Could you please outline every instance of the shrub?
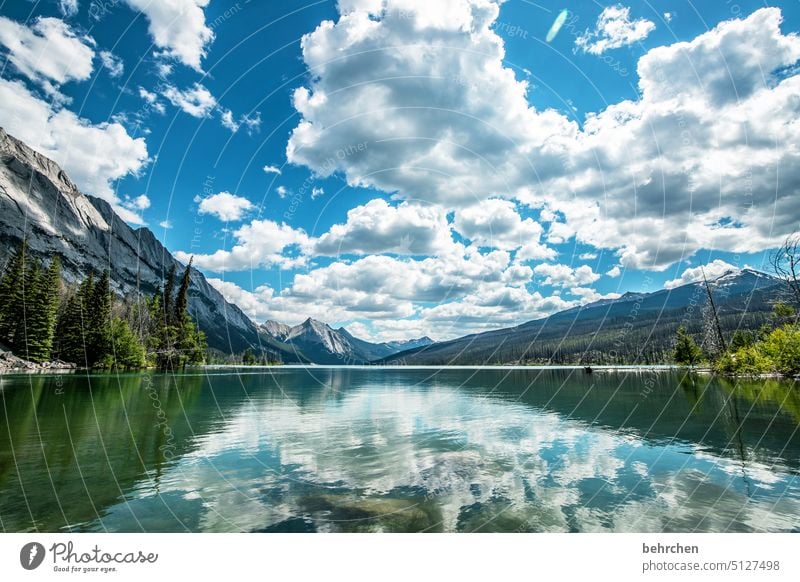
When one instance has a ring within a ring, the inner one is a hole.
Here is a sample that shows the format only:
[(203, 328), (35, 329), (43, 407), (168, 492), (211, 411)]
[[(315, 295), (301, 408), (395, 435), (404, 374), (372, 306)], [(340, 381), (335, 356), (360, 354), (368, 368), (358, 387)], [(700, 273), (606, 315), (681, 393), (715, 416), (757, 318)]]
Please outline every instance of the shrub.
[(786, 325), (775, 330), (766, 337), (763, 343), (763, 351), (774, 363), (775, 370), (784, 375), (788, 375), (792, 376), (800, 374), (800, 331), (795, 327), (790, 325)]
[(749, 375), (754, 376), (769, 373), (774, 370), (774, 363), (763, 351), (760, 346), (752, 345), (743, 347), (733, 351), (725, 353), (718, 361), (715, 366), (717, 371), (727, 374), (736, 375)]

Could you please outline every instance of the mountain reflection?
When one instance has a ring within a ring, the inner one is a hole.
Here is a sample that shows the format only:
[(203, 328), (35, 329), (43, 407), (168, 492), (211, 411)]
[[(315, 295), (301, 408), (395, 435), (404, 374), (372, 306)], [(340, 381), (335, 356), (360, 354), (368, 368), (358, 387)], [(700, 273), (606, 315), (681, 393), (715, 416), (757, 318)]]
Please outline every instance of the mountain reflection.
[(573, 370), (494, 370), (300, 369), (278, 368), (244, 374), (109, 377), (69, 378), (58, 391), (52, 378), (5, 379), (1, 392), (6, 412), (0, 432), (0, 515), (4, 530), (223, 531), (784, 531), (795, 528), (800, 508), (797, 388), (782, 382), (735, 383), (669, 373), (587, 375)]

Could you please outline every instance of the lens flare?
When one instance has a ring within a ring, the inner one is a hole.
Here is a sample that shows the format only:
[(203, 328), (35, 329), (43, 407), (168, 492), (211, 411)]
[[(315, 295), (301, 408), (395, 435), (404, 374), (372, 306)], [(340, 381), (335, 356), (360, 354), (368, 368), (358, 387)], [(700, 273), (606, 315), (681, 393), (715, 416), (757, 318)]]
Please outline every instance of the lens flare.
[(547, 34), (546, 38), (546, 42), (550, 43), (556, 36), (562, 27), (566, 20), (569, 13), (568, 9), (563, 9), (557, 16)]

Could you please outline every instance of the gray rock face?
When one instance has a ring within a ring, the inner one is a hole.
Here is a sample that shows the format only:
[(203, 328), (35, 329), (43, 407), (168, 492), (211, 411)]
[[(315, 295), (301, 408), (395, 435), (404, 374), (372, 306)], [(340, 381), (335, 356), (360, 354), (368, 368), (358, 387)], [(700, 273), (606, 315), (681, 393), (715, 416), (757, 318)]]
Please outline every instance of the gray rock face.
[(291, 326), (272, 320), (268, 320), (261, 325), (262, 330), (274, 338), (283, 341), (287, 339), (290, 334), (292, 329)]
[(309, 361), (320, 364), (361, 364), (371, 362), (411, 348), (430, 345), (433, 341), (426, 337), (414, 340), (377, 343), (370, 342), (355, 337), (344, 328), (334, 329), (322, 322), (309, 318), (302, 323), (293, 327), (271, 320), (266, 321), (261, 327), (262, 331), (287, 348), (301, 354)]
[[(27, 238), (31, 252), (45, 259), (58, 255), (62, 258), (64, 278), (69, 282), (81, 281), (90, 271), (96, 274), (109, 269), (114, 290), (121, 296), (130, 296), (138, 292), (149, 295), (162, 285), (165, 275), (173, 265), (181, 272), (184, 268), (147, 228), (133, 229), (118, 216), (107, 202), (81, 193), (75, 185), (57, 164), (35, 151), (0, 128), (0, 267), (4, 266), (13, 250), (23, 238)], [(227, 302), (199, 271), (192, 269), (189, 310), (207, 336), (210, 347), (226, 352), (240, 352), (249, 346), (260, 347), (258, 327), (236, 306)]]

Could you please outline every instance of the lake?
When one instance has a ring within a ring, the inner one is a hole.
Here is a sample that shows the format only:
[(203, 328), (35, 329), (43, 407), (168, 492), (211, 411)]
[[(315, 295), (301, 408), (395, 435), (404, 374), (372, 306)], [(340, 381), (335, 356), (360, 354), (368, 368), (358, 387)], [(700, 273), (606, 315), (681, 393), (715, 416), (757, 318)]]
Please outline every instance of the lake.
[(0, 527), (3, 531), (222, 532), (395, 532), (796, 531), (800, 528), (800, 388), (795, 383), (775, 381), (731, 381), (673, 371), (583, 373), (581, 369), (467, 369), (273, 368), (202, 370), (180, 374), (0, 376)]

